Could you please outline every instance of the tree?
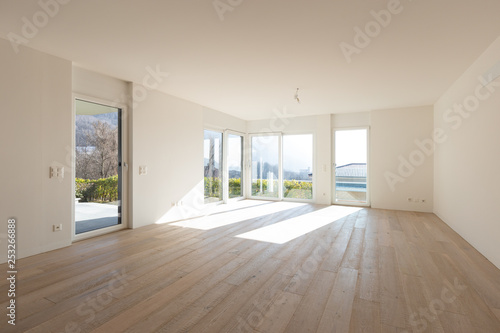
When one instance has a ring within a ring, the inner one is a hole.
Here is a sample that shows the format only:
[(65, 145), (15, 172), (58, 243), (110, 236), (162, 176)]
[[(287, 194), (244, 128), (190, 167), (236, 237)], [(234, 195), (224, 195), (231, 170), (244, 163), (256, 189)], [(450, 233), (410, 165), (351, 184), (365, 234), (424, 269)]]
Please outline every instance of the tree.
[(114, 128), (106, 122), (98, 121), (92, 124), (92, 129), (85, 132), (85, 146), (79, 146), (76, 150), (76, 178), (91, 179), (107, 178), (116, 175), (118, 170), (118, 128)]

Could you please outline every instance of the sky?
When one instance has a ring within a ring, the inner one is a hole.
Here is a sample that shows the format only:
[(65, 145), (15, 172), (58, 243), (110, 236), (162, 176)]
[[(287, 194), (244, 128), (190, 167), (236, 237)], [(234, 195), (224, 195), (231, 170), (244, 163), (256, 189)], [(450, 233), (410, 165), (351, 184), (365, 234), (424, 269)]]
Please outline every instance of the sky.
[(360, 129), (358, 130), (337, 130), (335, 133), (335, 162), (337, 166), (340, 166), (352, 163), (367, 163), (367, 129)]
[(286, 170), (293, 171), (297, 172), (301, 170), (310, 168), (311, 173), (312, 172), (313, 158), (313, 134), (307, 134), (303, 135), (283, 135), (283, 168)]
[[(239, 136), (230, 134), (228, 143), (227, 148), (228, 146), (228, 162), (227, 160), (229, 170), (240, 170), (241, 166), (241, 158), (240, 160), (241, 152), (241, 137)], [(207, 160), (209, 159), (210, 145), (210, 140), (205, 137), (204, 144), (204, 159)], [(214, 153), (217, 166), (220, 161), (218, 160), (220, 143), (220, 139), (215, 139)]]

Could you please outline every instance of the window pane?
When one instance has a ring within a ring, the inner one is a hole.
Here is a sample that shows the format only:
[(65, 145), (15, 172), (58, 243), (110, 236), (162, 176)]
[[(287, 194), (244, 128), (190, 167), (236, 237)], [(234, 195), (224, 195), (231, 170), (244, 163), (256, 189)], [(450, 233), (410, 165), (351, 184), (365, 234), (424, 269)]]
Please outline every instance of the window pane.
[(77, 200), (75, 204), (75, 234), (79, 234), (121, 224), (121, 214), (122, 204), (121, 197), (122, 193), (121, 158), (121, 109), (76, 99), (75, 104), (75, 195)]
[(336, 165), (335, 170), (335, 200), (338, 202), (367, 203), (367, 129), (361, 129), (359, 130), (339, 130), (335, 132), (335, 161)]
[(278, 181), (279, 183), (279, 136), (271, 135), (269, 136), (258, 136), (252, 137), (252, 196), (265, 197), (271, 197), (278, 198), (279, 194)]
[(313, 134), (307, 134), (303, 135), (283, 135), (283, 198), (304, 199), (312, 199), (313, 155)]
[(229, 198), (241, 197), (243, 195), (242, 191), (243, 177), (242, 179), (243, 161), (242, 156), (243, 146), (243, 137), (238, 135), (229, 134), (228, 139), (228, 148), (227, 157), (229, 180)]
[(222, 200), (222, 137), (223, 139), (222, 133), (206, 130), (204, 132), (204, 191), (205, 203), (216, 202)]

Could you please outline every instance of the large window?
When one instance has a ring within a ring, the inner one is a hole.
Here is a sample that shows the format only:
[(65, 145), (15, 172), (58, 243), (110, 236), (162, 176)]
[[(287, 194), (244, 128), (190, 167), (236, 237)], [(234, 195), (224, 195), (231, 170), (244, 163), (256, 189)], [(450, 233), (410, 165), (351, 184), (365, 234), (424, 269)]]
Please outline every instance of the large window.
[[(251, 198), (256, 198), (280, 200), (313, 200), (313, 134), (278, 134), (257, 134), (250, 136), (249, 169), (248, 178), (245, 182), (249, 185), (248, 191)], [(244, 137), (236, 132), (226, 131), (204, 130), (204, 203), (225, 202), (230, 199), (244, 197), (244, 178), (245, 173), (244, 162)]]
[(251, 144), (252, 152), (251, 159), (252, 163), (251, 168), (251, 172), (252, 178), (251, 183), (252, 187), (251, 196), (255, 198), (268, 198), (298, 200), (313, 200), (313, 134), (286, 135), (274, 134), (271, 135), (255, 135), (251, 137)]
[(243, 196), (243, 136), (232, 134), (228, 134), (227, 147), (227, 155), (228, 177), (228, 198), (234, 198)]
[(266, 135), (264, 136), (253, 136), (251, 142), (252, 151), (251, 154), (251, 173), (252, 177), (251, 182), (251, 194), (253, 197), (274, 198), (279, 198), (279, 168), (280, 136), (276, 135)]
[(222, 169), (223, 157), (222, 153), (223, 133), (209, 130), (204, 130), (204, 193), (205, 203), (217, 202), (223, 200), (222, 181)]
[(312, 181), (313, 171), (313, 134), (304, 134), (302, 135), (283, 135), (283, 198), (296, 199), (313, 199)]

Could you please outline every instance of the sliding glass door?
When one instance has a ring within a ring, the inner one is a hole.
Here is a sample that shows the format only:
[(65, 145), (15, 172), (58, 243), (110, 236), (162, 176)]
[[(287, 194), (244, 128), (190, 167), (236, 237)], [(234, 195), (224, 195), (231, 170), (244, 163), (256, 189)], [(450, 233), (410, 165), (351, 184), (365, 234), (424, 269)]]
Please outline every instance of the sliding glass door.
[(252, 136), (251, 141), (251, 196), (259, 198), (269, 198), (276, 199), (280, 198), (280, 172), (281, 166), (280, 149), (281, 137), (278, 135), (260, 135), (258, 136)]
[(334, 159), (335, 163), (334, 174), (334, 203), (340, 204), (369, 205), (368, 178), (368, 128), (360, 129), (340, 129), (334, 131)]
[[(313, 200), (313, 164), (314, 138), (313, 134), (255, 134), (250, 136), (248, 153), (249, 169), (245, 170), (244, 155), (245, 139), (243, 135), (229, 130), (221, 131), (205, 129), (204, 134), (204, 195), (206, 204), (225, 202), (229, 200), (245, 197), (245, 192), (252, 198), (274, 200)], [(245, 191), (244, 179), (249, 187)]]
[(80, 99), (75, 99), (75, 204), (74, 209), (75, 217), (75, 236), (85, 233), (122, 224), (121, 216), (122, 206), (122, 143), (121, 108), (109, 106)]
[(244, 162), (243, 158), (244, 144), (244, 136), (235, 132), (204, 129), (204, 203), (206, 204), (227, 202), (230, 199), (240, 198), (244, 196), (243, 188)]
[(313, 199), (313, 136), (312, 134), (301, 134), (299, 135), (283, 135), (282, 139), (283, 141), (283, 199)]
[(255, 135), (251, 136), (251, 173), (252, 177), (251, 182), (251, 198), (260, 198), (282, 200), (313, 200), (313, 134), (271, 134), (269, 135)]

